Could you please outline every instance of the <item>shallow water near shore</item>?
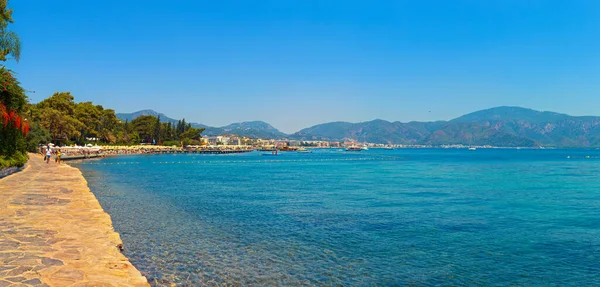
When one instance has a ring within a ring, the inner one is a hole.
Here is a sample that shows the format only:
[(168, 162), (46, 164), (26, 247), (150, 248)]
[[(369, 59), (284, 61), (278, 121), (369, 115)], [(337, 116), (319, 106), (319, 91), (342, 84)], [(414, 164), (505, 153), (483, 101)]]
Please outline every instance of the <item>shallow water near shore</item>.
[(259, 152), (230, 155), (141, 155), (72, 162), (80, 169), (103, 207), (111, 215), (116, 232), (120, 233), (125, 245), (125, 254), (155, 287), (175, 283), (185, 286), (213, 286), (220, 284), (243, 286), (316, 286), (466, 285), (507, 286), (557, 285), (586, 286), (600, 285), (600, 150), (488, 150), (424, 149), (374, 150), (357, 152), (318, 150), (313, 153), (282, 153), (276, 157), (263, 155)]

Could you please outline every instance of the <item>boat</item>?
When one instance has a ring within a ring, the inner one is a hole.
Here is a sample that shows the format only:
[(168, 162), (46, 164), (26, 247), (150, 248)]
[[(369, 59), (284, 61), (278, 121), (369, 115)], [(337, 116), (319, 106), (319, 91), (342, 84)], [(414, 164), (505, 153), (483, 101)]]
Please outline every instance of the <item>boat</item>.
[(472, 145), (473, 140), (472, 137), (471, 137), (468, 150), (473, 151), (477, 149)]
[(364, 150), (368, 150), (368, 147), (366, 146), (362, 146), (361, 149)]
[(301, 147), (296, 150), (296, 151), (300, 153), (312, 153), (312, 150), (307, 149), (303, 147)]
[(345, 149), (347, 151), (360, 151), (364, 150), (360, 147), (356, 146), (350, 146)]

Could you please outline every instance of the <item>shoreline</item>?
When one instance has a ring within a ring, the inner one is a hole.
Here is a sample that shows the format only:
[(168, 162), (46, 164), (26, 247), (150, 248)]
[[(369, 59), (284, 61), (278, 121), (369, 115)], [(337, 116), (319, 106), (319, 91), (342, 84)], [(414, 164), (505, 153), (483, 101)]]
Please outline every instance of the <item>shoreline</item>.
[(150, 286), (145, 278), (135, 266), (121, 253), (122, 243), (120, 236), (114, 229), (110, 215), (104, 211), (96, 197), (90, 190), (86, 181), (79, 169), (66, 164), (44, 163), (41, 155), (29, 154), (30, 158), (22, 171), (0, 179), (0, 217), (4, 219), (0, 223), (0, 287), (15, 284), (22, 286)]

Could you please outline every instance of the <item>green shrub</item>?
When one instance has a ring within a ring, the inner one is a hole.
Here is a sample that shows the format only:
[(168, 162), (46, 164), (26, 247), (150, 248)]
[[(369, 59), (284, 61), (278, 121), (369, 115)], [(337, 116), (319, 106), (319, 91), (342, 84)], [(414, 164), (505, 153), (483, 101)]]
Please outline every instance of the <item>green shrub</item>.
[(16, 167), (20, 167), (24, 166), (28, 159), (28, 155), (25, 153), (18, 152), (13, 155), (14, 156), (8, 157), (4, 156), (0, 156), (0, 168)]
[(178, 140), (167, 140), (169, 141), (165, 141), (161, 144), (164, 146), (180, 146), (181, 144), (182, 143)]

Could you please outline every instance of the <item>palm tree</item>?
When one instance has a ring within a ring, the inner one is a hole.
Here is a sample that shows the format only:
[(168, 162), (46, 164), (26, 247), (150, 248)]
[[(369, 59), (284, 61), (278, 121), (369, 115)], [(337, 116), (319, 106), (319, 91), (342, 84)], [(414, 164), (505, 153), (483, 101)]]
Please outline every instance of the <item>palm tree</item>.
[(18, 63), (20, 56), (21, 44), (19, 36), (14, 32), (7, 29), (8, 24), (13, 23), (12, 14), (13, 10), (7, 8), (8, 4), (8, 0), (0, 0), (0, 61), (6, 61), (8, 55), (12, 56)]
[(21, 46), (20, 39), (16, 33), (12, 31), (2, 30), (0, 32), (0, 61), (5, 61), (7, 60), (6, 56), (10, 55), (18, 62), (20, 58), (20, 54)]

